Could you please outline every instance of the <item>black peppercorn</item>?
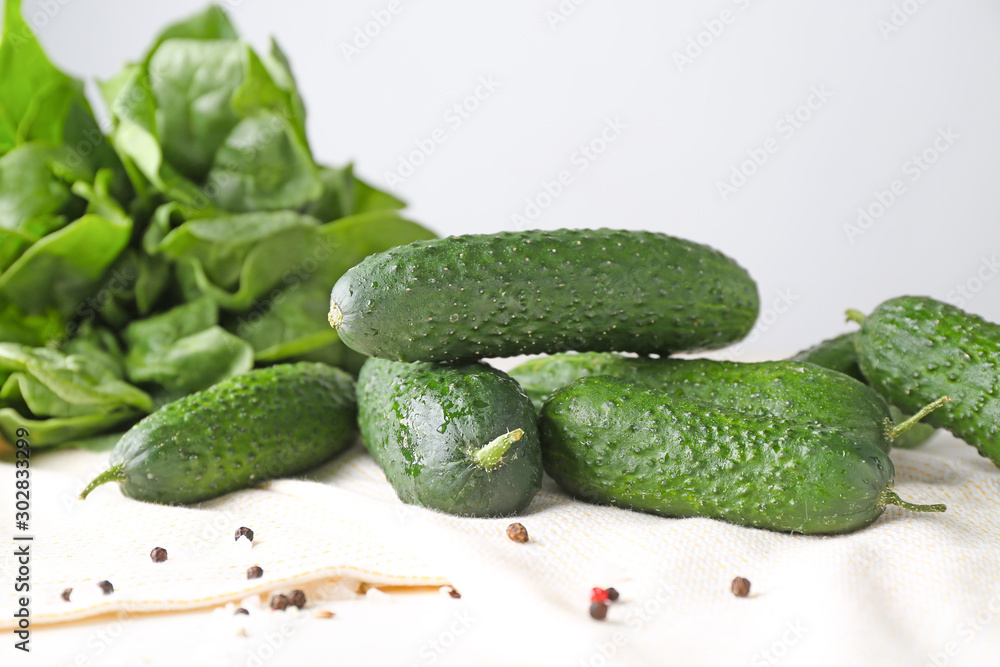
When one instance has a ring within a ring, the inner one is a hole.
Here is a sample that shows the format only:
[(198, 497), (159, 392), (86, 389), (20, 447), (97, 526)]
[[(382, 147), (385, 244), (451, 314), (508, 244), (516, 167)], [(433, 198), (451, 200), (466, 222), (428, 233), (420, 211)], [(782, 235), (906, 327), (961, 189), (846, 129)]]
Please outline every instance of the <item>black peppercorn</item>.
[(248, 568), (247, 573), (247, 579), (254, 579), (259, 578), (263, 576), (263, 571), (261, 567), (255, 565)]
[(61, 594), (61, 598), (66, 601), (68, 602), (70, 601), (70, 597), (73, 590), (72, 588), (66, 588)]
[(510, 540), (519, 543), (526, 543), (529, 539), (528, 533), (525, 527), (520, 523), (512, 523), (507, 527), (506, 532)]
[(746, 597), (749, 595), (751, 583), (746, 578), (740, 577), (733, 578), (731, 585), (731, 589), (733, 594), (738, 597)]
[(608, 587), (606, 591), (609, 600), (613, 602), (618, 600), (620, 596), (619, 592), (613, 587)]
[(167, 551), (161, 547), (155, 547), (150, 553), (150, 557), (154, 563), (160, 563), (166, 561), (168, 557)]
[(288, 599), (289, 604), (301, 609), (306, 605), (306, 596), (302, 590), (296, 589), (289, 594)]
[(289, 603), (289, 599), (285, 595), (281, 594), (273, 595), (270, 601), (270, 608), (273, 610), (284, 610), (288, 607)]
[(606, 617), (608, 608), (606, 603), (602, 602), (592, 602), (589, 610), (591, 617), (597, 620), (604, 620)]
[(98, 583), (98, 585), (106, 596), (114, 592), (114, 588), (110, 581), (105, 580)]
[(236, 530), (234, 540), (238, 540), (241, 536), (245, 536), (248, 540), (252, 542), (254, 538), (254, 534), (253, 530), (247, 527), (241, 527)]
[(234, 615), (249, 615), (249, 613), (247, 609), (241, 607), (235, 610)]

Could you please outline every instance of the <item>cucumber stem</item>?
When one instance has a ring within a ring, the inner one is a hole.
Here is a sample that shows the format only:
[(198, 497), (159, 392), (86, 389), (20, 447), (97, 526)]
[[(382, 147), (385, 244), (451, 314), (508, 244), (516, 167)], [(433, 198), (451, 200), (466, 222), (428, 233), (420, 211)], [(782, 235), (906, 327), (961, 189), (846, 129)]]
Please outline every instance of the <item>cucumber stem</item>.
[(924, 505), (911, 503), (903, 500), (892, 489), (885, 489), (880, 495), (880, 501), (882, 505), (895, 505), (914, 512), (945, 512), (947, 507), (943, 504), (936, 504)]
[(111, 467), (99, 475), (86, 486), (79, 496), (82, 501), (97, 487), (108, 482), (115, 481), (120, 481), (125, 479), (124, 465), (119, 464)]
[(924, 417), (931, 412), (951, 401), (948, 396), (944, 396), (925, 406), (914, 415), (901, 423), (893, 426), (887, 430), (887, 435), (890, 441), (902, 434), (914, 426)]
[(343, 321), (343, 313), (337, 302), (332, 302), (328, 316), (328, 320), (331, 326), (335, 329), (339, 329)]
[(500, 436), (483, 447), (471, 453), (471, 457), (478, 466), (483, 469), (489, 471), (495, 469), (502, 462), (502, 458), (513, 443), (521, 439), (523, 435), (523, 430), (517, 429)]
[(860, 325), (864, 322), (866, 318), (865, 314), (857, 310), (853, 309), (846, 309), (846, 321), (852, 321)]

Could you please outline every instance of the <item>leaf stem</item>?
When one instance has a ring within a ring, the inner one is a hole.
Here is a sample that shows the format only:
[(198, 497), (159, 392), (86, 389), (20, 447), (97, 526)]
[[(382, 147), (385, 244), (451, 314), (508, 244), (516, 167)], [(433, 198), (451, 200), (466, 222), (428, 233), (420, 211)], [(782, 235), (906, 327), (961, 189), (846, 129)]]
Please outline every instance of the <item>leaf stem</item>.
[(914, 415), (899, 424), (895, 425), (888, 429), (887, 436), (891, 441), (914, 426), (924, 417), (938, 408), (951, 401), (948, 396), (944, 396), (925, 406)]
[(846, 309), (846, 321), (852, 321), (858, 324), (863, 324), (866, 318), (866, 315), (860, 311), (853, 309)]
[(122, 481), (125, 477), (124, 466), (121, 464), (112, 466), (99, 475), (86, 486), (79, 496), (82, 501), (95, 489), (99, 486), (108, 482), (117, 481)]
[(912, 503), (902, 500), (893, 490), (886, 488), (880, 495), (881, 504), (886, 505), (895, 505), (914, 512), (933, 512), (938, 513), (947, 511), (945, 504), (933, 504), (925, 505)]
[(483, 447), (471, 453), (471, 457), (477, 466), (488, 471), (492, 470), (499, 466), (502, 462), (503, 457), (509, 449), (512, 444), (520, 440), (524, 433), (522, 429), (517, 429), (507, 433), (495, 439)]

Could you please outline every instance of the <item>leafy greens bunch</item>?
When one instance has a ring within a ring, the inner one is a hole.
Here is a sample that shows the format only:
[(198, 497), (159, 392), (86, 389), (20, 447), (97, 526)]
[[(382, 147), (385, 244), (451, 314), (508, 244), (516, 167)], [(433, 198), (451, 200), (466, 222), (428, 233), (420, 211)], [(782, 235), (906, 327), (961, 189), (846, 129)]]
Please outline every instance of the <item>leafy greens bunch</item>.
[(27, 428), (34, 446), (104, 444), (155, 407), (262, 364), (314, 359), (356, 371), (362, 359), (343, 345), (325, 321), (330, 288), (345, 271), (369, 254), (434, 235), (398, 214), (404, 203), (356, 178), (351, 165), (339, 169), (316, 164), (306, 138), (305, 111), (287, 60), (275, 42), (262, 54), (240, 39), (225, 13), (216, 6), (163, 30), (144, 57), (99, 87), (112, 122), (102, 131), (80, 81), (54, 67), (21, 16), (21, 0), (6, 0), (0, 51), (0, 438), (12, 443), (19, 428)]

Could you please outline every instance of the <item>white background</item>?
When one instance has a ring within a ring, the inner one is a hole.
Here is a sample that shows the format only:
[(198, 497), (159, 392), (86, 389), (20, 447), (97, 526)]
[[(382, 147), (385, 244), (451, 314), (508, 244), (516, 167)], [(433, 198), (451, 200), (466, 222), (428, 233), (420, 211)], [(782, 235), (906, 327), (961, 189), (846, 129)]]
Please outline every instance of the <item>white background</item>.
[[(320, 159), (337, 164), (356, 159), (360, 173), (383, 187), (404, 158), (442, 127), (445, 139), (395, 191), (411, 203), (411, 215), (442, 234), (512, 230), (528, 199), (544, 193), (543, 184), (568, 169), (573, 182), (529, 223), (540, 228), (609, 226), (663, 231), (718, 247), (747, 267), (760, 284), (763, 318), (746, 351), (792, 351), (843, 330), (844, 308), (869, 309), (885, 298), (901, 294), (932, 294), (1000, 322), (1000, 284), (991, 259), (1000, 253), (997, 186), (1000, 145), (1000, 5), (991, 0), (840, 0), (836, 2), (593, 0), (564, 0), (531, 0), (493, 2), (396, 0), (389, 24), (367, 26), (375, 36), (349, 57), (344, 52), (377, 11), (386, 19), (389, 0), (358, 2), (231, 0), (226, 5), (240, 31), (259, 47), (273, 34), (289, 55), (308, 107), (312, 147)], [(25, 12), (57, 63), (81, 76), (109, 77), (128, 59), (139, 57), (164, 23), (202, 9), (203, 0), (25, 0)], [(725, 201), (717, 186), (770, 138), (778, 149)], [(871, 207), (897, 178), (905, 189), (862, 234), (849, 238), (844, 226), (857, 224), (859, 207)], [(582, 172), (580, 148), (599, 136), (608, 118), (625, 124), (616, 140)], [(475, 93), (481, 76), (499, 83), (459, 124), (447, 111)], [(816, 87), (832, 94), (817, 110), (800, 109)], [(943, 154), (932, 148), (940, 129), (958, 135)], [(808, 119), (792, 132), (779, 121), (797, 110)], [(935, 162), (924, 171), (910, 161), (926, 149)], [(708, 46), (690, 48), (691, 62), (677, 64), (693, 38)], [(726, 9), (729, 25), (715, 22)]]

